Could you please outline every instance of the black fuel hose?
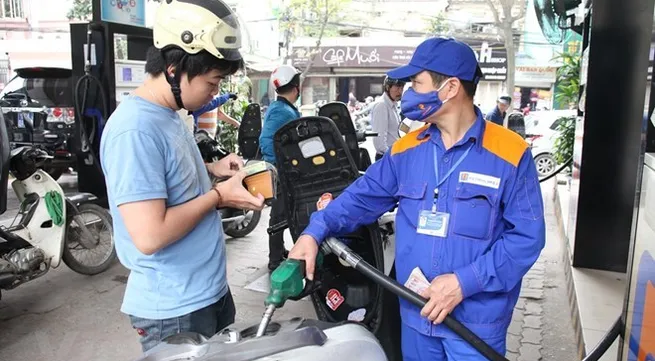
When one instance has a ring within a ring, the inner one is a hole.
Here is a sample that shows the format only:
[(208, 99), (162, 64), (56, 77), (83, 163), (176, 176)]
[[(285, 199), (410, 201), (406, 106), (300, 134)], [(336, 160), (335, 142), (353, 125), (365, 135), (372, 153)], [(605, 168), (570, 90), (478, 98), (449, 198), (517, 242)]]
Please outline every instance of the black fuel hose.
[(540, 184), (541, 183), (546, 181), (554, 177), (562, 171), (572, 163), (573, 157), (571, 157), (571, 158), (557, 169), (547, 176), (543, 178), (539, 179)]
[(625, 328), (623, 318), (619, 317), (591, 352), (583, 359), (580, 361), (598, 361), (605, 353), (613, 343), (619, 336), (623, 337)]
[[(326, 241), (330, 251), (347, 262), (347, 263), (377, 284), (394, 294), (410, 302), (419, 308), (423, 308), (426, 304), (428, 300), (402, 285), (393, 279), (385, 275), (376, 268), (372, 266), (365, 261), (357, 254), (341, 242), (335, 239), (336, 242), (330, 241)], [(492, 361), (509, 361), (474, 333), (453, 317), (451, 315), (447, 315), (442, 323), (463, 339), (488, 359)]]

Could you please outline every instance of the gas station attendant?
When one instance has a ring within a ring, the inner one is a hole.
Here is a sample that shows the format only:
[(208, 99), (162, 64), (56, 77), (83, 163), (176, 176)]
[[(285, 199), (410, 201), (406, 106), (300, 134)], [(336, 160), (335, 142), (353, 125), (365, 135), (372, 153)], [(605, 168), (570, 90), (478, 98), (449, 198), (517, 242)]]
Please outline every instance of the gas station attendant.
[(482, 76), (475, 54), (469, 46), (454, 39), (430, 38), (418, 46), (409, 64), (390, 71), (387, 76), (412, 82), (412, 87), (402, 95), (402, 111), (409, 119), (426, 122), (426, 126), (408, 134), (394, 143), (391, 149), (325, 209), (314, 213), (309, 224), (290, 252), (289, 258), (306, 260), (308, 278), (313, 278), (314, 266), (319, 244), (327, 237), (347, 234), (360, 226), (370, 224), (398, 203), (396, 234), (396, 278), (402, 285), (407, 281), (413, 269), (418, 268), (431, 283), (421, 294), (430, 301), (421, 310), (401, 298), (400, 309), (402, 321), (402, 350), (404, 360), (483, 360), (483, 356), (440, 323), (451, 314), (501, 354), (506, 352), (506, 335), (524, 276), (537, 259), (545, 243), (544, 209), (536, 167), (527, 144), (520, 136), (507, 129), (487, 121), (473, 102), (477, 85)]

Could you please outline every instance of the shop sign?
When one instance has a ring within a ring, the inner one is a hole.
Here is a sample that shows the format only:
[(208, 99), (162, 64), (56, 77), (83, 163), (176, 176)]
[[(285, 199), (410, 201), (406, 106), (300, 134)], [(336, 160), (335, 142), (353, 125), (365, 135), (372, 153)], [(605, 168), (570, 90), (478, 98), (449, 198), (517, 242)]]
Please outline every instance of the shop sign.
[(550, 83), (554, 83), (556, 79), (556, 74), (557, 68), (555, 67), (524, 66), (515, 66), (516, 82), (529, 82)]
[[(361, 46), (324, 46), (317, 49), (309, 47), (297, 47), (293, 49), (290, 57), (296, 67), (306, 67), (310, 60), (313, 59), (312, 68), (393, 68), (409, 63), (416, 47), (371, 46), (363, 45)], [(467, 41), (475, 52), (484, 76), (484, 80), (494, 80), (505, 81), (507, 73), (507, 60), (506, 51), (503, 44), (476, 40)]]

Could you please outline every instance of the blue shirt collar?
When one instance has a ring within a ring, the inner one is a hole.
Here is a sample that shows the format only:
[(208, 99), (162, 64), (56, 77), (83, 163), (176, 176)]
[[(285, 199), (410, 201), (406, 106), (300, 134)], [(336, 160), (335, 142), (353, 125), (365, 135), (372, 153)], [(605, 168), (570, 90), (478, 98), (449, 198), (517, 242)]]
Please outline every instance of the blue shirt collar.
[[(478, 149), (482, 146), (482, 140), (486, 124), (483, 115), (479, 108), (475, 105), (476, 120), (466, 133), (464, 137), (457, 143), (453, 146), (458, 146), (466, 143), (472, 139)], [(444, 146), (441, 137), (440, 131), (436, 125), (432, 124), (426, 129), (417, 135), (417, 139), (423, 139), (429, 135), (431, 141), (443, 148)]]

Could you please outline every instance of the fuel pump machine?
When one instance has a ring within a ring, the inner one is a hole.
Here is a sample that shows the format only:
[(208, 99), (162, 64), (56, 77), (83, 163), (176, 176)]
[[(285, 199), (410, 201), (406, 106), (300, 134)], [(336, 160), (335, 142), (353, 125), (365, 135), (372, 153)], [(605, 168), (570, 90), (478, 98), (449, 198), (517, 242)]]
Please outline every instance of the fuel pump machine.
[[(147, 49), (152, 45), (152, 30), (145, 27), (145, 0), (128, 1), (114, 0), (92, 0), (93, 18), (90, 23), (76, 23), (70, 25), (73, 78), (75, 86), (74, 93), (77, 136), (73, 146), (78, 158), (78, 186), (80, 191), (94, 193), (106, 206), (106, 188), (98, 156), (102, 130), (109, 116), (124, 97), (141, 84), (144, 78), (144, 67)], [(123, 56), (117, 59), (118, 52)]]

